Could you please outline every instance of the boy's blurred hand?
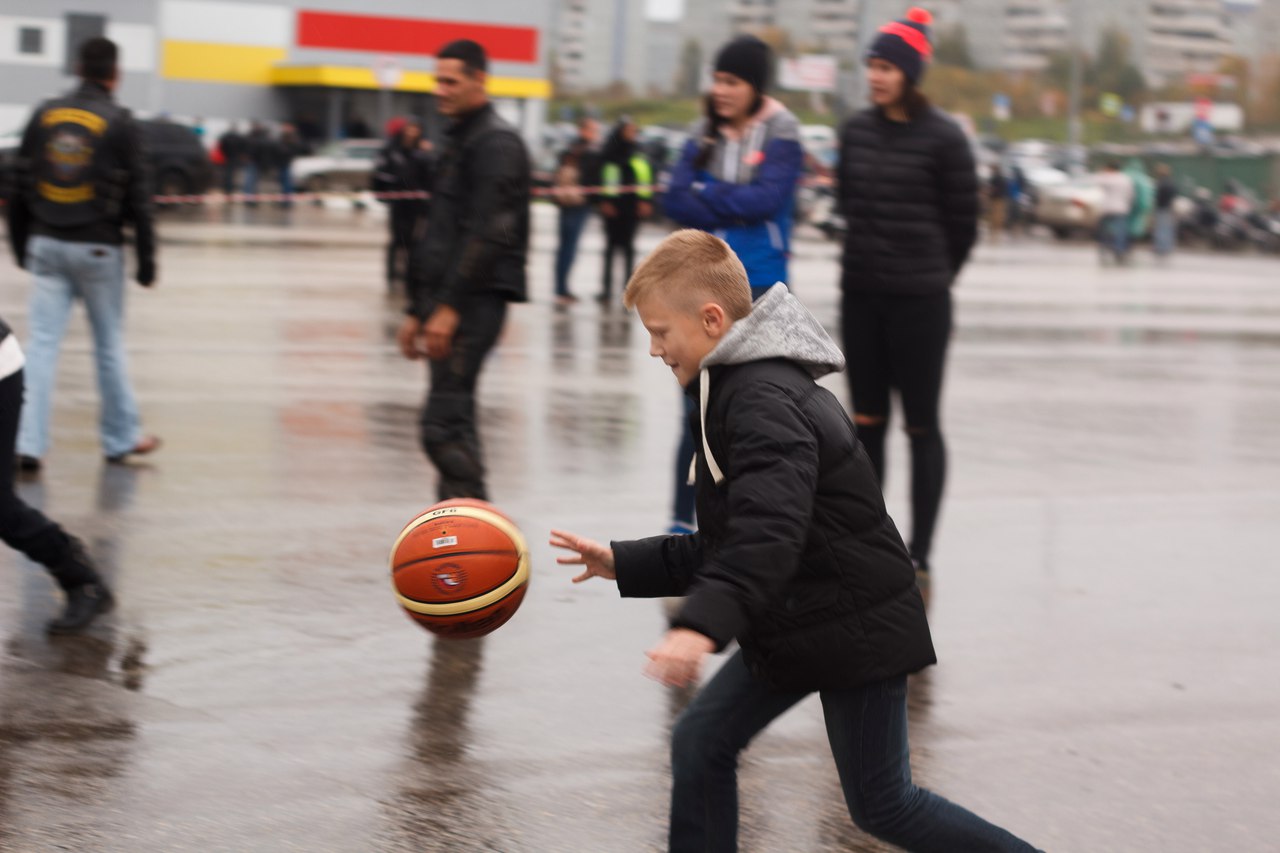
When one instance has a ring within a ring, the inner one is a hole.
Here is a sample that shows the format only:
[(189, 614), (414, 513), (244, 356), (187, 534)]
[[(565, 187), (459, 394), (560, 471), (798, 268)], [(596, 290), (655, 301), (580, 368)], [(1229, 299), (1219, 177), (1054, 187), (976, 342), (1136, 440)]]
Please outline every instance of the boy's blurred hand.
[(557, 563), (565, 565), (582, 565), (586, 568), (583, 573), (573, 578), (573, 583), (580, 583), (592, 577), (599, 577), (609, 580), (616, 580), (614, 557), (611, 549), (591, 540), (563, 531), (553, 530), (550, 542), (552, 546), (576, 552), (576, 556), (557, 558)]
[(669, 687), (683, 687), (696, 682), (699, 676), (703, 659), (706, 655), (715, 651), (715, 644), (711, 639), (695, 631), (684, 628), (674, 628), (669, 630), (660, 644), (646, 653), (650, 660), (644, 671), (647, 676)]

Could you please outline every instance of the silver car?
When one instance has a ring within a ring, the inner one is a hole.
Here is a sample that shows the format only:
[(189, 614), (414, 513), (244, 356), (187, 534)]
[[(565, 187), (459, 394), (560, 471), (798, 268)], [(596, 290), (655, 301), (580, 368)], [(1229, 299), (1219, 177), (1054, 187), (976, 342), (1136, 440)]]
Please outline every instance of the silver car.
[(348, 139), (330, 143), (324, 146), (315, 154), (294, 160), (292, 166), (292, 176), (296, 186), (307, 192), (341, 191), (363, 191), (369, 188), (375, 162), (384, 143), (377, 139)]

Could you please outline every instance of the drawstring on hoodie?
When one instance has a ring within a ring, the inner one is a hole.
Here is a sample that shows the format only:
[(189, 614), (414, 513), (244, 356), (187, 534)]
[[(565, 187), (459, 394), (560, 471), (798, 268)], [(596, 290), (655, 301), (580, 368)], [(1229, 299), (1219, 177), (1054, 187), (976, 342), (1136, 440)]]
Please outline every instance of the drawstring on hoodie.
[[(844, 356), (818, 321), (788, 291), (786, 285), (777, 283), (755, 301), (750, 315), (736, 323), (701, 363), (699, 375), (699, 400), (702, 450), (704, 459), (716, 485), (725, 481), (725, 474), (712, 454), (708, 439), (706, 418), (710, 394), (710, 367), (774, 358), (787, 359), (802, 366), (815, 378), (845, 368)], [(695, 485), (697, 459), (696, 453), (689, 470), (688, 484)]]
[[(709, 394), (709, 369), (703, 368), (700, 372), (699, 383), (701, 436), (705, 459), (714, 481), (718, 486), (724, 479), (724, 475), (712, 453), (707, 439), (706, 422), (706, 416)], [(695, 485), (697, 458), (695, 454), (690, 467), (688, 479), (688, 485)]]

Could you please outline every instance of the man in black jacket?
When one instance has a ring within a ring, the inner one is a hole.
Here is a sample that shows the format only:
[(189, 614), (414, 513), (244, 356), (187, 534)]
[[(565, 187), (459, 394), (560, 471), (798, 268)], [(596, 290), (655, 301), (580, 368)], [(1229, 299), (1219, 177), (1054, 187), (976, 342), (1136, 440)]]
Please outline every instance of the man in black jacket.
[(236, 182), (237, 170), (244, 162), (246, 147), (245, 137), (238, 132), (236, 125), (232, 124), (226, 132), (219, 137), (218, 144), (223, 161), (223, 190), (225, 194), (229, 195), (236, 191)]
[(577, 553), (558, 562), (585, 566), (575, 582), (597, 576), (616, 580), (622, 596), (686, 596), (664, 640), (649, 653), (648, 675), (672, 687), (696, 682), (705, 655), (737, 641), (740, 647), (694, 699), (674, 726), (672, 753), (673, 785), (669, 842), (670, 851), (736, 851), (738, 753), (770, 722), (815, 690), (821, 695), (830, 743), (852, 818), (867, 832), (913, 851), (1025, 851), (1033, 849), (1006, 831), (911, 783), (906, 726), (906, 676), (935, 662), (925, 611), (907, 551), (886, 511), (872, 468), (839, 401), (814, 379), (844, 367), (844, 358), (816, 319), (779, 283), (753, 304), (746, 271), (726, 243), (705, 232), (686, 229), (666, 238), (636, 271), (623, 296), (650, 332), (650, 354), (663, 360), (699, 405), (691, 424), (695, 435), (698, 532), (602, 545), (556, 530), (550, 543)]
[[(381, 151), (374, 168), (371, 188), (378, 193), (428, 193), (432, 186), (432, 156), (425, 146), (421, 124), (415, 119), (408, 119), (391, 137)], [(385, 274), (389, 287), (395, 280), (403, 279), (408, 257), (413, 245), (424, 236), (430, 205), (430, 198), (382, 198), (388, 206), (390, 239), (387, 248)]]
[(438, 55), (436, 69), (438, 111), (453, 120), (439, 165), (433, 195), (432, 226), (411, 257), (408, 284), (410, 306), (397, 338), (404, 357), (429, 359), (430, 387), (421, 422), (421, 439), (425, 452), (439, 471), (439, 499), (459, 497), (487, 498), (481, 450), (475, 422), (475, 389), (483, 360), (499, 336), (509, 303), (526, 300), (525, 266), (529, 234), (530, 172), (528, 153), (516, 129), (499, 117), (485, 94), (487, 58), (481, 45), (462, 39), (445, 46)]
[(19, 186), (9, 206), (9, 236), (17, 263), (34, 274), (29, 314), (28, 382), (17, 446), (20, 469), (37, 471), (48, 445), (49, 419), (59, 349), (73, 301), (83, 299), (92, 327), (101, 401), (100, 432), (103, 451), (109, 461), (123, 461), (128, 455), (150, 453), (159, 447), (159, 438), (143, 435), (127, 369), (123, 337), (124, 283), (123, 226), (132, 222), (138, 259), (136, 281), (149, 288), (156, 279), (155, 245), (148, 166), (139, 130), (131, 114), (110, 97), (118, 82), (117, 45), (102, 37), (84, 42), (79, 56), (81, 83), (73, 92), (40, 105), (23, 135), (17, 166)]

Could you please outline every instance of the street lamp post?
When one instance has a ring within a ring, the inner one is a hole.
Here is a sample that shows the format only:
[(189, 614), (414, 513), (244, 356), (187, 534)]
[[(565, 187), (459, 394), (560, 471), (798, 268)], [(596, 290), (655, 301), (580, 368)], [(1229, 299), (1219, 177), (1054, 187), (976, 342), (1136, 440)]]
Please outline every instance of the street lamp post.
[(1074, 171), (1076, 165), (1075, 156), (1081, 141), (1080, 101), (1081, 97), (1082, 73), (1080, 27), (1080, 0), (1068, 0), (1070, 20), (1069, 29), (1069, 49), (1070, 55), (1067, 130), (1067, 140), (1070, 152), (1069, 167)]

